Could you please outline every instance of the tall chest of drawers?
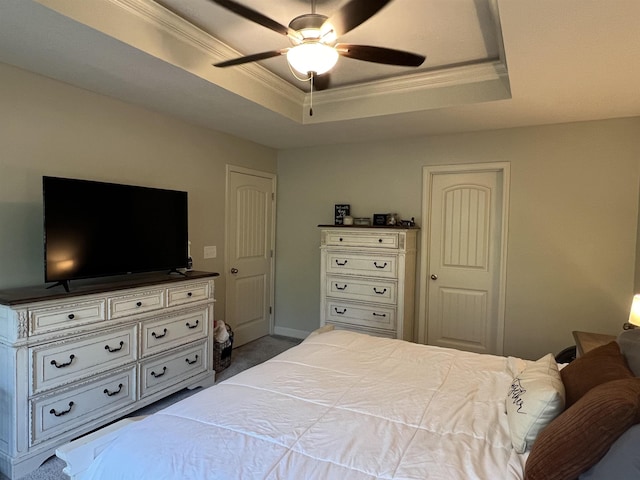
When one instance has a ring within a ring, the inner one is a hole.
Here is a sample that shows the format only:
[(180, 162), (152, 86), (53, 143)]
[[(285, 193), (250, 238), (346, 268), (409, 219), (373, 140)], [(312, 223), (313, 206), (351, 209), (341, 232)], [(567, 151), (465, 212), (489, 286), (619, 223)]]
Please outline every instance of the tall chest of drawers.
[(332, 324), (337, 328), (347, 329), (382, 336), (412, 341), (414, 337), (416, 254), (418, 229), (411, 229), (372, 227), (334, 227), (321, 229), (321, 325)]
[(214, 273), (189, 272), (186, 277), (157, 274), (134, 276), (114, 282), (82, 285), (70, 293), (53, 294), (43, 288), (9, 290), (0, 292), (0, 471), (10, 478), (19, 478), (37, 467), (61, 445), (122, 416), (186, 387), (208, 386), (214, 383), (215, 374), (212, 361), (214, 302)]

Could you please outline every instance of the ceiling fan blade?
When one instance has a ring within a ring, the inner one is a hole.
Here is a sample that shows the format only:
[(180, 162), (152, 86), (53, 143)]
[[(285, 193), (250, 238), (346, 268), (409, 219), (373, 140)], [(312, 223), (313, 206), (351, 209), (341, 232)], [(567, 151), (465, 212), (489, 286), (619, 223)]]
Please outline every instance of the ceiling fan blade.
[(347, 44), (337, 44), (335, 47), (340, 55), (351, 58), (376, 63), (403, 66), (407, 66), (416, 67), (421, 65), (425, 61), (426, 57), (424, 56), (404, 51), (372, 46)]
[(324, 24), (331, 24), (337, 37), (343, 35), (363, 23), (377, 13), (381, 9), (388, 4), (392, 0), (351, 0), (326, 20)]
[(219, 5), (234, 13), (283, 35), (298, 38), (299, 35), (295, 31), (264, 15), (250, 8), (231, 0), (210, 0), (210, 1)]
[(222, 68), (262, 60), (278, 56), (285, 54), (288, 50), (288, 48), (284, 49), (264, 52), (246, 56), (241, 57), (213, 64), (213, 66)]

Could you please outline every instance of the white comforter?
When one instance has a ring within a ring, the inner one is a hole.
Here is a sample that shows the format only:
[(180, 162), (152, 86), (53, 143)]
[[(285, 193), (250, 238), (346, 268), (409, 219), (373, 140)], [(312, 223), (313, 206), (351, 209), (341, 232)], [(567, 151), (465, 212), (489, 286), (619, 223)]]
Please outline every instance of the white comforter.
[(262, 364), (192, 396), (124, 429), (121, 436), (98, 456), (85, 477), (96, 480), (139, 479), (237, 479), (344, 480), (397, 479), (488, 480), (521, 479), (525, 459), (512, 450), (505, 408), (505, 397), (514, 374), (523, 367), (522, 360), (469, 353), (367, 336), (344, 331), (334, 331), (310, 337), (300, 345)]

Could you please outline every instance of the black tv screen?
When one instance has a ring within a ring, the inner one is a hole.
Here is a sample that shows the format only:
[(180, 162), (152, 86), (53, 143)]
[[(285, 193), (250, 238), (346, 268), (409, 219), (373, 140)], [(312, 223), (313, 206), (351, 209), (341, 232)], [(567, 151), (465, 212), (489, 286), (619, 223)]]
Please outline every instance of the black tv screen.
[(43, 180), (45, 273), (45, 282), (65, 282), (69, 280), (123, 274), (166, 270), (170, 271), (187, 266), (188, 248), (188, 211), (187, 192), (46, 176)]

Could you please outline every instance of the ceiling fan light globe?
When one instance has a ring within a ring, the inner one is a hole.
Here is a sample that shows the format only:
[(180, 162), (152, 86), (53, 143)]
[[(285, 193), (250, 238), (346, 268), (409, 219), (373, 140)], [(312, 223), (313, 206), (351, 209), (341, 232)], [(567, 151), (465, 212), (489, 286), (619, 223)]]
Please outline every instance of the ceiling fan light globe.
[(327, 72), (333, 68), (337, 62), (339, 55), (335, 49), (322, 43), (316, 42), (308, 42), (290, 48), (287, 53), (287, 60), (292, 68), (305, 76), (313, 71), (317, 76)]

